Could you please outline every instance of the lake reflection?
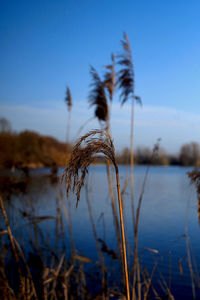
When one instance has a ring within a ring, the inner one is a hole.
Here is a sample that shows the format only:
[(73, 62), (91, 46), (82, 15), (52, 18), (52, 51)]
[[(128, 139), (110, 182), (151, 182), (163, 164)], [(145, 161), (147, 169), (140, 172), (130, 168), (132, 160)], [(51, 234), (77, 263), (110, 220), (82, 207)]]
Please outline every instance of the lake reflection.
[[(192, 259), (193, 267), (196, 261), (198, 270), (200, 270), (200, 255), (199, 251), (200, 241), (199, 237), (200, 231), (198, 219), (197, 199), (195, 189), (191, 185), (186, 173), (190, 170), (189, 168), (171, 167), (151, 167), (145, 189), (141, 211), (139, 229), (139, 247), (141, 264), (151, 273), (156, 261), (157, 265), (153, 279), (154, 286), (160, 289), (159, 280), (165, 281), (176, 299), (192, 299), (191, 279), (188, 264), (188, 258), (186, 248), (185, 230), (187, 226), (193, 255)], [(64, 184), (59, 181), (51, 184), (48, 168), (32, 171), (25, 193), (12, 194), (8, 200), (4, 191), (3, 197), (13, 233), (25, 250), (31, 249), (32, 245), (31, 239), (38, 240), (38, 244), (45, 240), (44, 248), (50, 248), (57, 253), (63, 252), (63, 242), (67, 253), (70, 253), (70, 237), (63, 209), (59, 210), (62, 206), (62, 198), (66, 203), (67, 210), (69, 205), (66, 199)], [(105, 242), (108, 248), (117, 252), (117, 244), (114, 227), (105, 166), (91, 166), (87, 181), (87, 189), (83, 188), (78, 208), (75, 208), (76, 202), (75, 196), (71, 194), (72, 223), (73, 239), (78, 253), (96, 261), (97, 257), (96, 246), (87, 205), (86, 196), (91, 200), (92, 213), (98, 237)], [(130, 199), (130, 185), (128, 185), (124, 194), (125, 219), (129, 248), (128, 255), (130, 268), (132, 263), (132, 257), (131, 252), (134, 248), (133, 227)], [(139, 198), (146, 168), (142, 166), (135, 166), (135, 199), (136, 203)], [(128, 167), (121, 166), (119, 170), (122, 189), (129, 173)], [(112, 264), (120, 272), (120, 264), (108, 256), (108, 264)], [(33, 218), (35, 216), (35, 225), (40, 231), (37, 237), (34, 233)], [(58, 220), (62, 215), (63, 228)], [(62, 175), (63, 169), (59, 169), (59, 175)], [(58, 234), (66, 239), (58, 239)], [(115, 272), (116, 282), (119, 273)], [(0, 226), (4, 227), (1, 217)], [(198, 300), (199, 290), (196, 290)], [(36, 219), (40, 216), (46, 218)]]

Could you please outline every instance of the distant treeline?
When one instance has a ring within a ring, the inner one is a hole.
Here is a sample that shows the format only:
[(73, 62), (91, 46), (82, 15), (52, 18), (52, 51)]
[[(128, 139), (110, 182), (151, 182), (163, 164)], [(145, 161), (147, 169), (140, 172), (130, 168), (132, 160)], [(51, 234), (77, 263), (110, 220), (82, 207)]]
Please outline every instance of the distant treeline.
[[(169, 165), (192, 166), (200, 166), (200, 145), (195, 142), (190, 142), (192, 143), (185, 144), (182, 146), (178, 154), (167, 154), (165, 150), (162, 148), (158, 149), (158, 150), (153, 156), (152, 154), (152, 150), (146, 147), (140, 147), (136, 148), (134, 155), (134, 163), (137, 164), (144, 164), (163, 165)], [(117, 155), (118, 162), (121, 164), (130, 164), (130, 150), (126, 147), (122, 152)]]
[[(0, 118), (0, 168), (28, 168), (60, 166), (65, 166), (68, 158), (72, 149), (72, 145), (61, 142), (52, 137), (47, 136), (43, 136), (35, 132), (26, 130), (19, 133), (12, 132), (10, 124), (6, 119)], [(152, 150), (146, 147), (137, 147), (134, 154), (134, 163), (137, 164), (170, 165), (193, 166), (200, 166), (200, 145), (195, 142), (191, 142), (182, 146), (178, 154), (174, 155), (167, 154), (163, 148), (159, 148), (155, 155), (152, 156)], [(117, 154), (117, 160), (119, 164), (130, 164), (130, 150), (127, 148)]]

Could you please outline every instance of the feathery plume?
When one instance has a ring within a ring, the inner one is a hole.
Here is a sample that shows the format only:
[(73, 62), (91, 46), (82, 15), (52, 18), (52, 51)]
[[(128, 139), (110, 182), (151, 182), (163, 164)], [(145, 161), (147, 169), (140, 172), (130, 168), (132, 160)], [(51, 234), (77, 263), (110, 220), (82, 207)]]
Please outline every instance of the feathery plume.
[[(65, 170), (64, 175), (68, 196), (71, 189), (75, 192), (76, 190), (77, 201), (76, 205), (77, 207), (80, 197), (80, 191), (84, 184), (86, 175), (87, 174), (89, 165), (98, 158), (97, 154), (101, 153), (115, 165), (116, 165), (114, 146), (111, 138), (109, 134), (101, 130), (93, 130), (80, 138), (75, 145), (72, 152), (71, 157)], [(84, 147), (81, 146), (84, 144)]]
[(92, 89), (91, 90), (89, 96), (89, 102), (91, 105), (91, 106), (95, 105), (96, 107), (95, 111), (95, 115), (98, 119), (100, 121), (107, 121), (108, 117), (108, 108), (106, 96), (105, 92), (105, 88), (104, 84), (101, 80), (96, 70), (91, 65), (90, 73), (92, 77), (93, 82), (91, 84)]
[(72, 104), (72, 100), (71, 93), (69, 87), (67, 87), (66, 90), (66, 94), (65, 101), (69, 112), (71, 110)]
[(135, 84), (134, 75), (135, 77), (134, 70), (134, 69), (130, 45), (129, 40), (126, 34), (124, 32), (124, 40), (121, 41), (122, 45), (124, 51), (118, 57), (119, 59), (118, 64), (122, 66), (122, 68), (118, 73), (117, 85), (122, 91), (120, 96), (122, 105), (128, 100), (129, 96), (133, 97), (140, 105), (142, 103), (140, 97), (134, 95)]

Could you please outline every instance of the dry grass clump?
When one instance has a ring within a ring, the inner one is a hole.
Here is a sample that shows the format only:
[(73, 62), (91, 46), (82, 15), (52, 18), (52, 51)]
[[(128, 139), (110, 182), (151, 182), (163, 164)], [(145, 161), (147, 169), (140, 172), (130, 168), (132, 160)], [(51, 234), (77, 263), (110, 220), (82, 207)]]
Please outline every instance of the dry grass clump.
[[(105, 285), (99, 286), (100, 278), (98, 272), (94, 279), (94, 289), (92, 290), (88, 279), (89, 275), (84, 269), (84, 264), (88, 263), (92, 263), (92, 260), (86, 257), (76, 254), (73, 255), (73, 259), (67, 257), (64, 246), (63, 249), (63, 254), (58, 256), (50, 246), (47, 239), (45, 239), (37, 244), (33, 237), (31, 243), (33, 247), (32, 251), (30, 252), (23, 249), (13, 235), (9, 222), (2, 197), (0, 195), (0, 218), (2, 213), (5, 224), (4, 230), (0, 230), (0, 236), (2, 240), (0, 258), (0, 299), (5, 300), (37, 300), (41, 299), (45, 300), (66, 299), (103, 299), (99, 296), (104, 293)], [(39, 234), (40, 230), (38, 226), (31, 221), (28, 226), (35, 227), (35, 234)], [(58, 237), (64, 239), (65, 235), (61, 236)], [(112, 291), (107, 289), (106, 292), (109, 293)], [(96, 266), (96, 270), (98, 270), (99, 266)], [(42, 220), (47, 220), (47, 218), (43, 218)], [(6, 243), (2, 243), (4, 239)], [(97, 284), (97, 288), (95, 288), (95, 284)], [(44, 253), (42, 251), (46, 249)], [(56, 233), (58, 236), (59, 232)], [(6, 236), (8, 236), (8, 241)]]

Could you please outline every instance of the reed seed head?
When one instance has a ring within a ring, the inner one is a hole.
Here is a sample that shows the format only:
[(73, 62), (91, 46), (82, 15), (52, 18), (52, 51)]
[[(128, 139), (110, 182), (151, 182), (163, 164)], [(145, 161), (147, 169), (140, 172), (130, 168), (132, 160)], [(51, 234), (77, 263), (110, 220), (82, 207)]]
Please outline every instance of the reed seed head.
[(69, 87), (67, 87), (66, 90), (66, 94), (65, 101), (69, 112), (71, 110), (72, 106), (72, 98), (71, 93)]
[(126, 34), (124, 32), (124, 38), (121, 42), (123, 48), (123, 52), (119, 55), (118, 56), (119, 59), (118, 64), (123, 67), (119, 70), (118, 75), (117, 83), (120, 90), (121, 89), (122, 91), (120, 97), (122, 99), (121, 103), (124, 104), (127, 100), (130, 95), (134, 95), (134, 71), (132, 59), (131, 49), (130, 45), (129, 40)]
[(105, 90), (105, 86), (103, 82), (101, 80), (96, 70), (91, 65), (90, 69), (90, 73), (92, 77), (92, 81), (91, 86), (92, 88), (89, 95), (89, 103), (90, 103), (92, 107), (93, 105), (96, 106), (95, 111), (95, 117), (97, 117), (99, 121), (105, 121), (105, 123), (108, 119), (108, 108), (106, 95)]
[(121, 42), (123, 48), (123, 52), (119, 55), (117, 56), (119, 59), (117, 63), (122, 67), (119, 71), (117, 75), (117, 83), (118, 87), (121, 91), (120, 97), (121, 101), (121, 105), (122, 105), (127, 101), (130, 96), (140, 104), (142, 103), (141, 99), (139, 96), (135, 96), (134, 94), (135, 86), (135, 81), (134, 76), (135, 78), (134, 71), (134, 67), (132, 57), (131, 49), (128, 37), (124, 32), (124, 38)]
[(69, 196), (70, 189), (71, 190), (76, 193), (77, 201), (76, 208), (80, 199), (80, 191), (84, 184), (86, 175), (88, 172), (88, 168), (90, 164), (96, 160), (99, 156), (99, 154), (103, 154), (104, 157), (109, 160), (113, 163), (115, 167), (117, 167), (115, 155), (115, 151), (114, 146), (112, 140), (110, 136), (107, 132), (100, 130), (92, 130), (80, 138), (75, 145), (72, 152), (70, 159), (64, 172), (64, 178), (66, 185), (67, 195)]

